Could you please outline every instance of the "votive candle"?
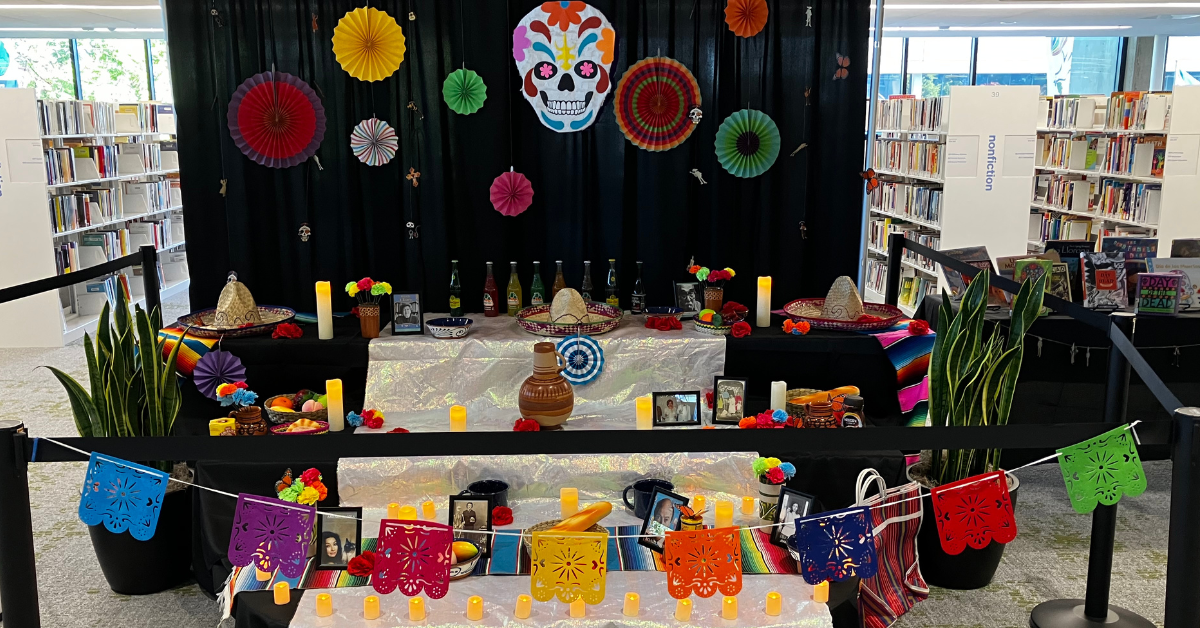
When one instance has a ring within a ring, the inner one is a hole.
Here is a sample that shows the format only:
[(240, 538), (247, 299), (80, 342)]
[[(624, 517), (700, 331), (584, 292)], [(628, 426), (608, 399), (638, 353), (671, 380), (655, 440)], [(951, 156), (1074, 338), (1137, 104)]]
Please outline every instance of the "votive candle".
[(327, 617), (332, 615), (333, 611), (332, 596), (327, 593), (321, 593), (316, 596), (315, 604), (317, 617)]
[(378, 596), (371, 595), (366, 597), (364, 600), (364, 607), (363, 611), (364, 619), (369, 620), (374, 620), (378, 618), (380, 614), (380, 605)]
[(418, 518), (416, 506), (406, 505), (400, 508), (398, 512), (398, 518), (402, 520), (417, 520)]
[(343, 387), (341, 379), (333, 379), (326, 382), (327, 412), (327, 420), (329, 424), (329, 431), (336, 432), (344, 430), (345, 425), (344, 422), (345, 415), (343, 409)]
[(705, 510), (706, 506), (706, 498), (702, 495), (696, 495), (692, 498), (691, 507), (694, 512), (699, 513)]
[(409, 599), (409, 617), (410, 621), (423, 621), (426, 616), (425, 602), (423, 597), (418, 596)]
[(269, 581), (272, 577), (272, 572), (265, 571), (255, 568), (256, 574), (256, 579), (261, 582)]
[(640, 609), (640, 599), (638, 594), (634, 592), (627, 592), (624, 599), (623, 614), (629, 617), (637, 617)]
[(387, 509), (387, 519), (393, 520), (400, 519), (400, 504), (394, 502), (388, 504)]
[(532, 606), (532, 598), (528, 595), (518, 595), (514, 616), (519, 619), (525, 619), (530, 618)]
[(738, 605), (737, 598), (733, 596), (726, 596), (723, 598), (721, 614), (722, 618), (728, 620), (736, 620), (738, 616)]
[(755, 511), (755, 498), (750, 496), (745, 496), (742, 498), (741, 509), (741, 513), (745, 515), (752, 515)]
[(316, 305), (318, 324), (318, 338), (321, 340), (333, 339), (331, 297), (331, 290), (329, 281), (318, 281), (316, 284)]
[(479, 596), (472, 596), (468, 599), (467, 610), (467, 616), (469, 620), (478, 621), (483, 618), (483, 599)]
[(765, 610), (766, 615), (771, 616), (777, 616), (781, 614), (782, 610), (782, 597), (780, 593), (773, 591), (768, 593), (766, 597)]
[(771, 381), (770, 409), (785, 409), (786, 403), (786, 390), (787, 384), (783, 381)]
[(690, 621), (692, 609), (692, 603), (690, 599), (678, 599), (674, 616), (676, 620), (685, 622)]
[(570, 617), (575, 618), (582, 618), (586, 616), (586, 604), (582, 598), (578, 598), (570, 603)]
[(276, 583), (273, 587), (274, 603), (277, 605), (287, 605), (290, 601), (290, 589), (288, 583), (285, 581)]
[(467, 432), (467, 411), (464, 405), (453, 405), (450, 409), (450, 432)]
[(636, 429), (641, 430), (649, 430), (653, 428), (653, 404), (651, 395), (637, 397), (635, 401), (636, 413)]
[(819, 603), (827, 603), (829, 600), (829, 581), (823, 581), (813, 587), (813, 601)]
[(578, 488), (560, 488), (560, 506), (561, 518), (565, 519), (577, 513), (579, 509)]
[(436, 507), (433, 501), (428, 500), (422, 503), (422, 515), (425, 520), (436, 520)]
[(772, 281), (771, 276), (759, 276), (757, 284), (757, 300), (756, 327), (770, 327), (770, 308)]
[(733, 505), (732, 501), (726, 500), (717, 500), (715, 505), (714, 524), (716, 528), (721, 528), (733, 526)]

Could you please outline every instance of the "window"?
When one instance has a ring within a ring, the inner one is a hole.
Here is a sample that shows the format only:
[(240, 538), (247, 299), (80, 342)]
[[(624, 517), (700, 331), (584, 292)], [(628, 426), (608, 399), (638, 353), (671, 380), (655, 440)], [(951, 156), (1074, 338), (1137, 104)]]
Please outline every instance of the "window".
[(904, 94), (901, 82), (902, 74), (903, 38), (897, 37), (884, 37), (881, 42), (880, 57), (880, 86), (879, 97), (886, 98), (895, 94)]
[(156, 100), (169, 103), (173, 103), (173, 95), (167, 44), (166, 40), (150, 40), (150, 47)]
[(78, 45), (83, 99), (117, 102), (144, 100), (149, 99), (144, 40), (126, 39), (80, 39)]
[(1163, 90), (1171, 90), (1176, 85), (1191, 85), (1200, 84), (1200, 37), (1172, 36), (1168, 38)]
[(909, 81), (906, 92), (924, 98), (948, 95), (951, 85), (968, 85), (970, 80), (971, 46), (972, 39), (968, 37), (940, 37), (936, 38), (909, 38), (908, 43), (908, 63)]
[(1108, 94), (1117, 88), (1117, 73), (1121, 48), (1120, 37), (1068, 37), (1064, 38), (1050, 38), (1051, 43), (1047, 90), (1047, 95), (1076, 94)]
[(1050, 57), (1051, 37), (985, 37), (978, 40), (976, 85), (1036, 85), (1040, 87), (1042, 96), (1047, 94), (1047, 79)]
[(69, 40), (33, 39), (0, 39), (0, 87), (34, 88), (38, 98), (74, 99), (74, 81)]

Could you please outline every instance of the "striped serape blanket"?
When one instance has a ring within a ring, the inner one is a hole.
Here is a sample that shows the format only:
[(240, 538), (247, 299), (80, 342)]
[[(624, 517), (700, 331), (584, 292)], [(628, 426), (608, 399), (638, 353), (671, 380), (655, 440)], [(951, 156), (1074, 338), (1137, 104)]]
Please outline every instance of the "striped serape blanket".
[(911, 335), (908, 331), (908, 326), (912, 321), (906, 320), (883, 331), (865, 332), (878, 339), (897, 372), (898, 401), (907, 425), (911, 427), (925, 427), (928, 414), (929, 385), (927, 372), (935, 339), (935, 335), (932, 330), (928, 334), (917, 336)]
[[(176, 359), (177, 370), (179, 374), (187, 377), (191, 376), (198, 361), (204, 355), (217, 343), (217, 339), (199, 338), (189, 334), (184, 340)], [(163, 358), (169, 357), (170, 353), (183, 334), (183, 330), (176, 325), (159, 331), (158, 338), (165, 341), (163, 347)]]

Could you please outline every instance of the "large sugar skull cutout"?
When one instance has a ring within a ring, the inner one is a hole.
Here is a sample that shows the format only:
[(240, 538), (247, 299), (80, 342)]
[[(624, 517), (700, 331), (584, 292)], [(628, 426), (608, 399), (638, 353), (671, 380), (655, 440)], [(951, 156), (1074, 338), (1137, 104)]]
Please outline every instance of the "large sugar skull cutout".
[(583, 130), (594, 122), (606, 97), (613, 87), (609, 72), (615, 54), (615, 33), (606, 17), (593, 6), (578, 0), (545, 2), (527, 14), (513, 31), (513, 56), (522, 79), (522, 92), (546, 127), (561, 133)]

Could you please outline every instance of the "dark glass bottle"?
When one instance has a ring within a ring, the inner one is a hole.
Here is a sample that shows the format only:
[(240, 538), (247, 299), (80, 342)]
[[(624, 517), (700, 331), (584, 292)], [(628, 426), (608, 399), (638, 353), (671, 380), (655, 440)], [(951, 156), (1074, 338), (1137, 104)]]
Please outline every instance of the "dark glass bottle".
[(490, 317), (498, 316), (499, 294), (498, 288), (493, 275), (493, 263), (489, 261), (487, 263), (487, 272), (484, 290), (483, 304), (485, 316)]
[(636, 280), (634, 284), (630, 302), (632, 314), (641, 314), (645, 312), (646, 298), (642, 276), (642, 271), (643, 261), (636, 261), (637, 271)]
[(449, 311), (451, 316), (456, 317), (461, 317), (463, 312), (461, 301), (461, 283), (459, 273), (457, 266), (458, 260), (451, 260), (452, 266), (450, 284)]
[(566, 288), (566, 284), (562, 266), (562, 260), (556, 260), (556, 272), (551, 291), (551, 301), (562, 289)]
[(619, 300), (617, 280), (617, 272), (615, 266), (615, 259), (609, 259), (610, 267), (607, 274), (605, 292), (606, 290), (606, 304), (619, 308)]
[(534, 260), (533, 264), (534, 268), (534, 272), (531, 284), (531, 295), (530, 306), (545, 304), (545, 287), (540, 276), (540, 262)]
[(590, 261), (584, 261), (584, 273), (580, 293), (585, 302), (592, 300), (593, 283), (590, 275), (591, 267)]
[(506, 288), (507, 306), (507, 316), (516, 316), (519, 312), (523, 304), (522, 288), (519, 280), (516, 260), (510, 263), (510, 279)]

